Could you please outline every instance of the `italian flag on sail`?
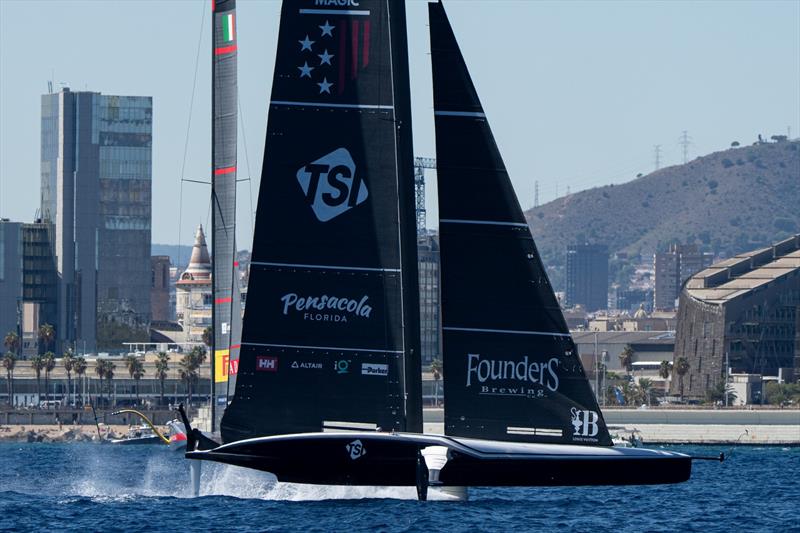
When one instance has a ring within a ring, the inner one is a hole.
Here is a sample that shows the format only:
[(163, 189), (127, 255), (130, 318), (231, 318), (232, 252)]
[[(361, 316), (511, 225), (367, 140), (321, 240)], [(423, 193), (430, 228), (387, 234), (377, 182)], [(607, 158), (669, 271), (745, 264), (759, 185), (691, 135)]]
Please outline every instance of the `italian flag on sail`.
[(221, 18), (222, 26), (223, 42), (231, 42), (235, 39), (234, 18), (234, 14), (226, 14)]

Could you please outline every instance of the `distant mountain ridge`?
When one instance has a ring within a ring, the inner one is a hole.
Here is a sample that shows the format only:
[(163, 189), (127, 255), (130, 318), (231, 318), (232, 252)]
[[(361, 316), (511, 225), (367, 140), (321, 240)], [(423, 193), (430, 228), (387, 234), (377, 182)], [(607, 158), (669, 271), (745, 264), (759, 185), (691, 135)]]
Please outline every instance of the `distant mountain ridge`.
[(684, 164), (665, 168), (624, 184), (599, 187), (562, 197), (525, 213), (538, 247), (556, 288), (560, 288), (567, 245), (584, 242), (608, 245), (610, 254), (621, 252), (650, 254), (672, 242), (695, 243), (704, 251), (731, 255), (771, 244), (796, 232), (800, 226), (800, 140), (763, 143), (716, 152)]

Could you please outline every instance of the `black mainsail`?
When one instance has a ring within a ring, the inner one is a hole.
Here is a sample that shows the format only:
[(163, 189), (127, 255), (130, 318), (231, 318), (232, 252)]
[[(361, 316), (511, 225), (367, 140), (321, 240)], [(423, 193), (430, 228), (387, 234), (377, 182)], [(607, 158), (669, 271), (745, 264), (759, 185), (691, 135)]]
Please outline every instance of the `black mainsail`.
[(612, 445), (611, 440), (533, 240), (442, 4), (429, 4), (434, 95), (441, 254), (443, 342), (445, 375), (445, 431), (447, 435), (497, 440), (573, 444)]
[(211, 404), (212, 431), (216, 430), (218, 398), (226, 398), (231, 367), (235, 369), (238, 356), (237, 336), (241, 320), (240, 294), (235, 256), (237, 149), (237, 52), (235, 0), (213, 0), (212, 5), (212, 238), (213, 260), (212, 264), (213, 324), (212, 344), (214, 392)]
[(220, 425), (224, 443), (251, 437), (346, 428), (421, 431), (421, 409), (415, 225), (408, 70), (404, 6), (402, 2), (371, 0), (350, 3), (309, 1), (283, 3), (262, 173), (236, 389)]

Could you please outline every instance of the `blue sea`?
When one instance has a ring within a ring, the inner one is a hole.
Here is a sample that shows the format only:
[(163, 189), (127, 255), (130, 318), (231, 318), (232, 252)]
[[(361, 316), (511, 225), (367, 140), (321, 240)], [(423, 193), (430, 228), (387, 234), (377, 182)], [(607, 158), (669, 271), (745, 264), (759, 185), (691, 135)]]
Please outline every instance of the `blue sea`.
[(721, 450), (731, 454), (725, 463), (697, 461), (690, 482), (667, 486), (501, 489), (470, 489), (470, 501), (416, 501), (414, 488), (323, 487), (275, 483), (268, 475), (236, 467), (204, 463), (200, 498), (190, 497), (188, 463), (181, 455), (160, 446), (122, 446), (87, 444), (4, 444), (0, 444), (0, 531), (344, 531), (458, 531), (683, 532), (800, 532), (800, 448), (744, 448), (672, 447), (682, 452), (711, 455)]

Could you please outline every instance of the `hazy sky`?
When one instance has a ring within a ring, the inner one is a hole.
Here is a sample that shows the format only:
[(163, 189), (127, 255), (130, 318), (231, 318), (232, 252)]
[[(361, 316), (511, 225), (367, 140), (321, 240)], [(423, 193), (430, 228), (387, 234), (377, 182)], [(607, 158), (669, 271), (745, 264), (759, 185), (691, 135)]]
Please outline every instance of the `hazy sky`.
[[(662, 166), (681, 162), (682, 154), (678, 142), (683, 129), (691, 136), (690, 158), (728, 147), (731, 141), (752, 142), (758, 134), (800, 134), (800, 1), (546, 2), (542, 1), (452, 0), (444, 2), (523, 207), (534, 204), (534, 183), (538, 179), (541, 204), (559, 195), (609, 183), (622, 183), (653, 169), (654, 145), (662, 145)], [(0, 0), (0, 217), (29, 222), (39, 205), (40, 163), (40, 95), (47, 91), (47, 81), (64, 82), (73, 90), (90, 90), (111, 94), (148, 95), (154, 98), (153, 186), (153, 242), (191, 244), (194, 226), (209, 221), (209, 190), (203, 185), (180, 184), (180, 177), (208, 179), (210, 163), (210, 24), (208, 0), (152, 1)], [(252, 202), (255, 207), (263, 153), (267, 107), (273, 69), (280, 2), (238, 0), (239, 84), (244, 126), (239, 148), (240, 176), (252, 175)], [(426, 1), (408, 1), (415, 154), (433, 157), (434, 147)], [(251, 241), (250, 190), (245, 182), (239, 186), (239, 243)], [(428, 226), (436, 226), (434, 174), (428, 185)], [(190, 105), (201, 26), (200, 62), (188, 140)]]

